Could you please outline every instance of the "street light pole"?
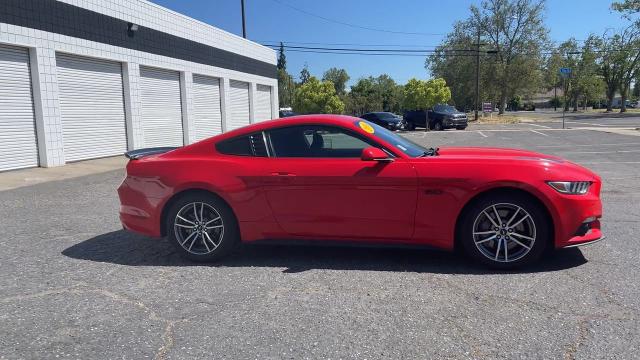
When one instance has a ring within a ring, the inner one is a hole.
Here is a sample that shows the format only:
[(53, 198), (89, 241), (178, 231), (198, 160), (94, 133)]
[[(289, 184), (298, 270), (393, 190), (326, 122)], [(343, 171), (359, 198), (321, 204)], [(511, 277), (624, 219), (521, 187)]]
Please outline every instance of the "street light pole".
[(243, 0), (241, 0), (241, 4), (242, 22), (242, 26), (243, 38), (247, 38), (246, 34), (246, 30), (245, 13), (245, 1)]
[(474, 107), (475, 111), (475, 121), (478, 121), (479, 117), (478, 115), (479, 99), (479, 95), (480, 63), (480, 30), (478, 29), (477, 39), (476, 64), (476, 78), (475, 99), (475, 103)]

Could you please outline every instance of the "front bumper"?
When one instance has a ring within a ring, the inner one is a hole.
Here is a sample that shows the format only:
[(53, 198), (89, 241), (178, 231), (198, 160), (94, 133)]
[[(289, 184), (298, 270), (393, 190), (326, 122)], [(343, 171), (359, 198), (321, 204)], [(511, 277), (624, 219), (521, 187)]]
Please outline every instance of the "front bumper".
[(447, 128), (467, 127), (468, 125), (468, 120), (465, 116), (465, 118), (463, 118), (445, 119), (443, 122), (444, 127)]
[(565, 195), (557, 194), (557, 198), (554, 202), (556, 207), (557, 215), (555, 219), (555, 248), (561, 248), (574, 247), (593, 243), (603, 239), (604, 236), (601, 230), (602, 204), (597, 191), (582, 195)]
[(591, 240), (584, 242), (577, 243), (569, 245), (564, 246), (564, 248), (572, 248), (579, 247), (587, 245), (590, 245), (601, 241), (607, 238), (603, 234), (601, 237), (594, 239), (596, 240)]

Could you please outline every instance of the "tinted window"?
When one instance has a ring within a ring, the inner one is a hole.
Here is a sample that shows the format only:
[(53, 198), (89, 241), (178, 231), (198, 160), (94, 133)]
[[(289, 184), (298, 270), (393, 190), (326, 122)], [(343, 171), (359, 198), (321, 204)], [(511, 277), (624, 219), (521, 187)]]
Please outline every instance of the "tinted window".
[(255, 156), (264, 157), (268, 156), (262, 133), (251, 134), (251, 135), (233, 138), (217, 144), (216, 149), (221, 153), (229, 155), (246, 156)]
[(378, 118), (379, 118), (382, 120), (396, 120), (397, 118), (393, 113), (383, 112), (381, 113), (377, 113)]
[(409, 156), (414, 157), (423, 156), (427, 150), (427, 149), (411, 141), (404, 137), (399, 136), (392, 132), (376, 124), (361, 120), (355, 122), (355, 126), (360, 126), (359, 122), (364, 122), (370, 125), (373, 129), (373, 135), (385, 141)]
[(358, 136), (340, 128), (312, 125), (307, 126), (300, 126), (288, 127), (271, 130), (269, 134), (274, 154), (277, 157), (299, 157), (322, 158), (360, 158), (363, 149), (372, 146)]

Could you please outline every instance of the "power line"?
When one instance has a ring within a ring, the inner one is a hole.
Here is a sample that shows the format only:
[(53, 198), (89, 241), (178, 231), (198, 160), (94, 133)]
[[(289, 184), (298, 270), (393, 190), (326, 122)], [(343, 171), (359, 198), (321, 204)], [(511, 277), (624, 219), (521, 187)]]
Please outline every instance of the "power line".
[[(459, 57), (460, 56), (476, 56), (478, 49), (384, 49), (350, 48), (317, 47), (299, 46), (283, 45), (284, 48), (291, 52), (320, 53), (326, 54), (369, 55), (374, 55), (379, 56), (383, 55), (392, 56), (426, 56), (436, 54), (441, 54), (445, 56)], [(546, 51), (516, 53), (516, 55), (525, 56), (550, 55), (558, 53), (557, 50), (553, 51), (545, 50)], [(640, 51), (640, 49), (618, 49), (602, 50), (592, 49), (591, 52), (598, 53), (609, 53), (625, 51)], [(498, 51), (480, 51), (480, 54), (495, 55)], [(265, 45), (277, 50), (280, 45)]]
[(376, 28), (358, 25), (334, 19), (329, 18), (316, 14), (307, 11), (302, 9), (279, 0), (271, 0), (283, 6), (288, 7), (303, 14), (321, 19), (325, 21), (350, 27), (355, 28), (372, 31), (388, 33), (395, 34), (412, 35), (431, 36), (443, 36), (447, 34), (415, 32), (394, 31), (392, 30)]
[[(436, 52), (440, 50), (432, 49), (373, 49), (351, 48), (338, 48), (316, 47), (296, 46), (286, 45), (282, 45), (286, 49), (296, 49), (319, 50), (342, 51), (350, 51), (373, 52), (414, 52), (418, 53), (431, 52)], [(447, 49), (443, 51), (476, 51), (478, 50), (472, 49)], [(266, 45), (272, 47), (280, 47), (275, 45)]]
[(351, 43), (334, 43), (312, 42), (306, 42), (284, 41), (262, 40), (256, 40), (266, 46), (278, 46), (282, 42), (283, 44), (306, 45), (314, 45), (337, 46), (360, 46), (383, 47), (404, 47), (427, 48), (436, 48), (441, 45), (413, 45), (409, 44), (405, 45), (393, 44), (373, 44)]

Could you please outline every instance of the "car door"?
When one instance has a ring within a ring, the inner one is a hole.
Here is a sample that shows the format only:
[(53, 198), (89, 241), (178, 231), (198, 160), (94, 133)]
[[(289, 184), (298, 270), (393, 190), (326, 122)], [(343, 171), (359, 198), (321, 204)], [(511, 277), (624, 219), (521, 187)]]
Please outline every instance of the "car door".
[(360, 157), (362, 149), (376, 144), (344, 128), (314, 125), (286, 127), (270, 130), (267, 134), (272, 156), (269, 160), (265, 175), (264, 188), (270, 206), (278, 223), (290, 235), (303, 237), (360, 240), (373, 240), (377, 239), (394, 240), (410, 239), (413, 233), (417, 191), (417, 176), (414, 168), (406, 159), (396, 158), (391, 162), (362, 161)]

